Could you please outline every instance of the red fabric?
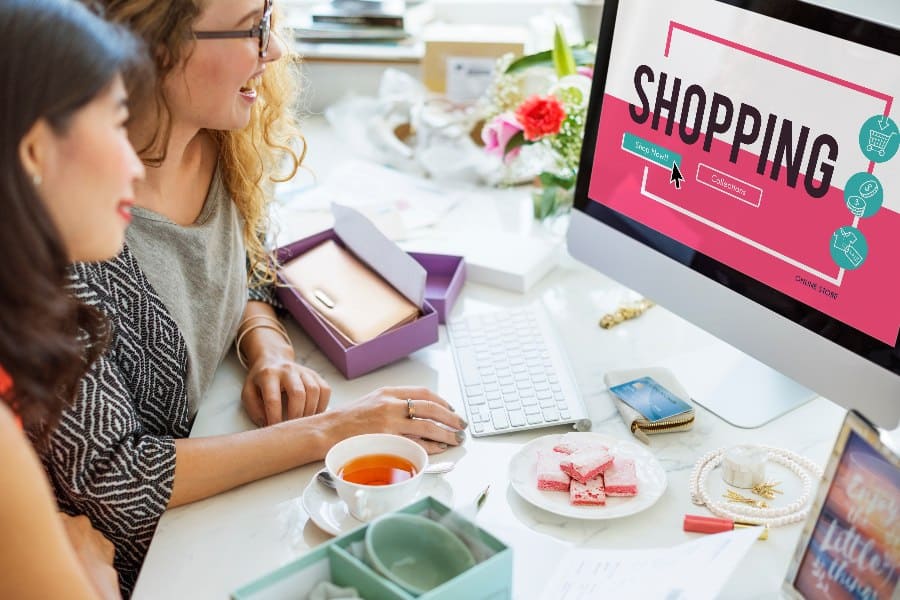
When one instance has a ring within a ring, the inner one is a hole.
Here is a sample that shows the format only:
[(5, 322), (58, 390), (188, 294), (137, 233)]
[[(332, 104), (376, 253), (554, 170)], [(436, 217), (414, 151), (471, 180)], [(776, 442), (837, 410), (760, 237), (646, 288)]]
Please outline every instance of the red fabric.
[[(12, 386), (12, 379), (5, 371), (1, 366), (0, 368), (0, 395), (4, 394), (10, 390)], [(22, 423), (20, 418), (15, 414), (14, 417), (20, 428), (22, 427)]]

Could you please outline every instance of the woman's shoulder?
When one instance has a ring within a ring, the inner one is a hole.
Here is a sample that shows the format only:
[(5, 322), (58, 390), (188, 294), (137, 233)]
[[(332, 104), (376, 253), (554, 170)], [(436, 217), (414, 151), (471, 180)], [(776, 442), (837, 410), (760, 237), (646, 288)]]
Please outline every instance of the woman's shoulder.
[(145, 293), (150, 286), (133, 253), (126, 244), (120, 253), (114, 258), (106, 261), (74, 263), (68, 269), (68, 290), (86, 304), (103, 308), (115, 308), (116, 303), (115, 299), (123, 294), (131, 295)]

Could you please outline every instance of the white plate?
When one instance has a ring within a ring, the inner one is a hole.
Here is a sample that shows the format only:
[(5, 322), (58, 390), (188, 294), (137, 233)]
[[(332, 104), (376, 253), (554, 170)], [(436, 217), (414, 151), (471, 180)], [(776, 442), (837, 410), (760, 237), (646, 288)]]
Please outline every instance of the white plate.
[[(338, 536), (365, 524), (349, 514), (345, 503), (341, 500), (333, 489), (325, 487), (314, 476), (305, 489), (302, 496), (302, 503), (311, 520), (322, 530), (332, 535)], [(432, 496), (448, 506), (452, 506), (452, 488), (442, 477), (435, 475), (425, 475), (414, 501), (418, 500), (426, 496)]]
[(536, 463), (538, 450), (551, 451), (564, 434), (544, 436), (533, 440), (521, 449), (511, 460), (509, 471), (510, 482), (518, 494), (535, 506), (562, 516), (581, 519), (610, 519), (635, 514), (652, 506), (664, 492), (667, 484), (666, 474), (658, 460), (645, 448), (633, 441), (620, 439), (604, 434), (588, 432), (566, 434), (568, 440), (574, 435), (586, 443), (607, 445), (614, 456), (634, 459), (638, 481), (638, 495), (634, 497), (607, 497), (605, 506), (577, 506), (570, 503), (568, 492), (539, 490), (537, 486)]

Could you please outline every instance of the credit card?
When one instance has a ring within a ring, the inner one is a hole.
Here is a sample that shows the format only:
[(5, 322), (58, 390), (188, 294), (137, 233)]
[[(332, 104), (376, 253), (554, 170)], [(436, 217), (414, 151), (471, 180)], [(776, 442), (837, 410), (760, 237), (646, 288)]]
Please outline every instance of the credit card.
[(664, 387), (651, 377), (646, 376), (625, 383), (610, 387), (610, 392), (644, 416), (649, 422), (655, 422), (688, 412), (693, 408), (686, 402)]

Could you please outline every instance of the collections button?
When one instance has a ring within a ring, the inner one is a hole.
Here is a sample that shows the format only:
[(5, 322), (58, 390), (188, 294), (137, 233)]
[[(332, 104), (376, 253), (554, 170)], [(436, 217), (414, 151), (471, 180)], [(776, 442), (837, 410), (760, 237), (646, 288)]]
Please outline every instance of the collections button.
[(628, 152), (636, 155), (648, 161), (661, 166), (671, 171), (673, 163), (681, 165), (681, 156), (673, 151), (626, 132), (623, 136), (622, 149)]
[(699, 163), (696, 178), (698, 182), (755, 207), (760, 207), (763, 193), (762, 189), (704, 164)]

